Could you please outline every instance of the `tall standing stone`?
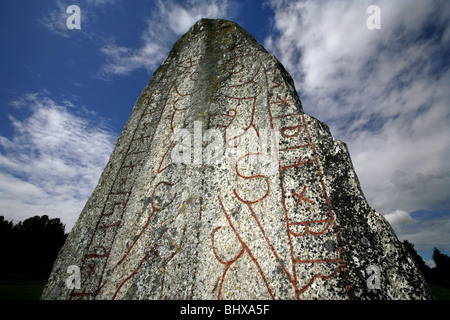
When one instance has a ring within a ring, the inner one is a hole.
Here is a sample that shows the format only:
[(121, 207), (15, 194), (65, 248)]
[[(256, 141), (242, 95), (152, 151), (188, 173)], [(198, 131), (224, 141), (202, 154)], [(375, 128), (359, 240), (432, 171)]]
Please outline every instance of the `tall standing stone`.
[[(142, 92), (96, 187), (58, 256), (43, 295), (46, 299), (430, 299), (427, 285), (415, 264), (383, 217), (368, 205), (361, 189), (345, 144), (333, 138), (325, 124), (305, 114), (291, 78), (282, 65), (238, 25), (230, 21), (201, 19), (179, 40)], [(78, 267), (80, 271), (79, 286), (75, 280)]]

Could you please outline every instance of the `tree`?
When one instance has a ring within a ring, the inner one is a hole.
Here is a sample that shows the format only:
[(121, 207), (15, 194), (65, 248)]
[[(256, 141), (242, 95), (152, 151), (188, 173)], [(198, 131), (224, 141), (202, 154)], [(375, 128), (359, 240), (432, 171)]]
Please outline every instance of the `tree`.
[(51, 219), (46, 215), (30, 217), (14, 226), (9, 222), (5, 221), (4, 217), (0, 217), (1, 239), (1, 247), (3, 255), (1, 270), (1, 277), (8, 278), (35, 280), (47, 279), (50, 273), (52, 266), (61, 247), (64, 243), (67, 236), (65, 233), (65, 227), (59, 218)]
[(433, 271), (434, 271), (434, 276), (439, 285), (449, 288), (450, 288), (450, 257), (447, 255), (443, 254), (440, 250), (435, 247), (433, 253), (433, 259), (436, 265), (436, 266)]
[(11, 231), (13, 227), (13, 223), (5, 220), (4, 217), (5, 216), (0, 216), (0, 234), (2, 234), (6, 232), (10, 232), (10, 229)]
[(0, 251), (2, 255), (2, 263), (0, 263), (0, 276), (3, 276), (9, 273), (10, 266), (7, 262), (9, 256), (10, 257), (13, 251), (11, 244), (11, 240), (15, 237), (13, 237), (14, 228), (13, 230), (13, 223), (10, 221), (6, 221), (4, 217), (0, 215)]

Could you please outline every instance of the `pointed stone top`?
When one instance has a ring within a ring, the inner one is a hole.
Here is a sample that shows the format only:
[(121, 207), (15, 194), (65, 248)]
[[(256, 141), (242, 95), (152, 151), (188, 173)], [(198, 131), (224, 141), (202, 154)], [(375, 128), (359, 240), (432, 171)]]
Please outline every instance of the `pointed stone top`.
[(210, 43), (215, 42), (230, 42), (231, 39), (237, 40), (236, 38), (241, 38), (241, 42), (244, 38), (248, 44), (254, 46), (266, 53), (267, 53), (263, 46), (259, 44), (255, 38), (237, 23), (229, 20), (221, 19), (214, 19), (200, 18), (194, 25), (190, 27), (186, 34), (197, 34), (202, 32), (206, 33)]
[(235, 45), (236, 47), (236, 42), (245, 42), (248, 46), (249, 44), (267, 53), (263, 46), (258, 43), (255, 38), (237, 23), (235, 22), (223, 19), (213, 19), (201, 18), (193, 25), (187, 31), (174, 46), (175, 49), (179, 43), (183, 43), (186, 41), (192, 41), (192, 38), (198, 35), (203, 34), (208, 45), (212, 45), (217, 46), (224, 45), (226, 46), (221, 46), (223, 51), (227, 49), (232, 50)]
[[(275, 56), (268, 53), (262, 45), (258, 43), (256, 39), (236, 22), (222, 19), (210, 19), (202, 18), (195, 23), (174, 45), (169, 55), (156, 72), (150, 82), (157, 80), (160, 72), (166, 73), (169, 66), (178, 65), (187, 59), (195, 59), (190, 61), (201, 66), (196, 82), (196, 87), (202, 88), (203, 96), (198, 100), (199, 104), (215, 102), (214, 97), (232, 88), (224, 84), (231, 78), (240, 73), (239, 67), (248, 70), (247, 76), (254, 75), (259, 72), (261, 67), (268, 73), (275, 72), (279, 78), (276, 86), (287, 89), (292, 100), (292, 107), (303, 113), (303, 109), (292, 78)], [(243, 81), (243, 77), (238, 81)]]
[(197, 33), (202, 31), (205, 30), (216, 30), (234, 28), (239, 31), (247, 34), (251, 37), (254, 38), (237, 23), (229, 20), (221, 19), (215, 19), (201, 18), (193, 25), (189, 28), (188, 33), (191, 32)]

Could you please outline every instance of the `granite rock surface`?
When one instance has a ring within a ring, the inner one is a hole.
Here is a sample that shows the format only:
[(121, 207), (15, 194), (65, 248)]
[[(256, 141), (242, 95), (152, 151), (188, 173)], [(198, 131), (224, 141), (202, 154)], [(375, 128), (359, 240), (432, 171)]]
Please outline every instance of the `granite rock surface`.
[(360, 186), (345, 143), (333, 138), (327, 125), (304, 113), (292, 79), (282, 65), (237, 24), (229, 21), (201, 19), (177, 41), (169, 55), (143, 90), (93, 193), (58, 256), (42, 298), (47, 299), (430, 299), (431, 295), (422, 275), (384, 218), (368, 205)]

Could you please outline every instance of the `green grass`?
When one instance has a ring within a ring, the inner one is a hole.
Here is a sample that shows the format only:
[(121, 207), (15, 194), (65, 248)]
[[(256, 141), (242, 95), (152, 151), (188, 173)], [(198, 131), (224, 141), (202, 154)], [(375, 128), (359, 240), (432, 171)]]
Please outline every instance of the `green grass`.
[(38, 300), (40, 297), (46, 283), (46, 281), (34, 281), (12, 280), (6, 280), (4, 281), (0, 281), (0, 300)]
[[(46, 281), (35, 281), (13, 280), (5, 280), (0, 282), (0, 300), (36, 300), (40, 299), (40, 297), (46, 283)], [(450, 289), (438, 286), (433, 285), (429, 285), (435, 300), (450, 300)]]
[(430, 288), (432, 292), (432, 294), (435, 300), (450, 300), (450, 289), (434, 285), (429, 285)]

